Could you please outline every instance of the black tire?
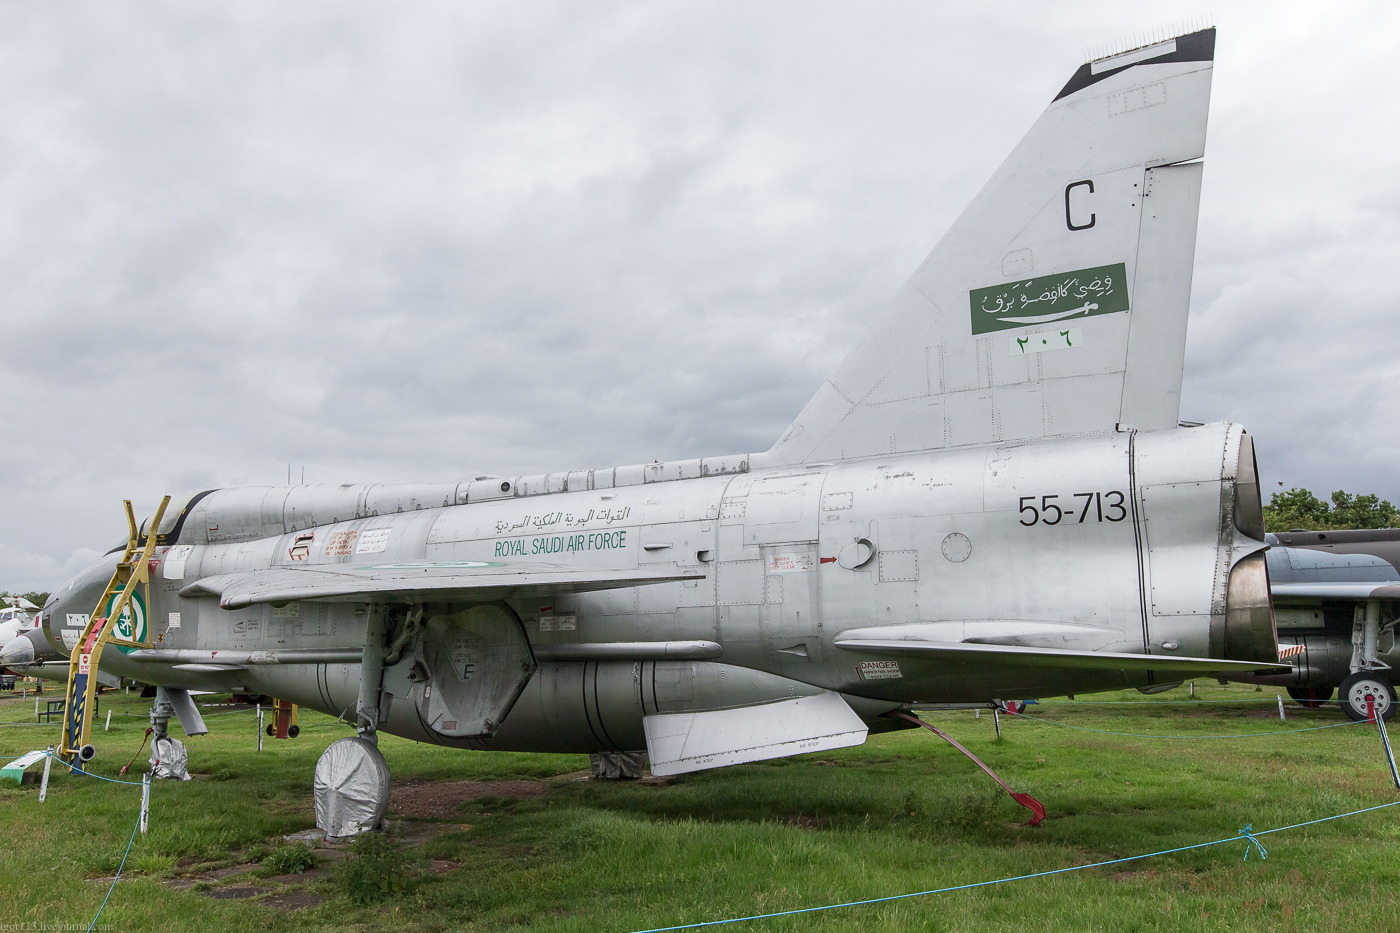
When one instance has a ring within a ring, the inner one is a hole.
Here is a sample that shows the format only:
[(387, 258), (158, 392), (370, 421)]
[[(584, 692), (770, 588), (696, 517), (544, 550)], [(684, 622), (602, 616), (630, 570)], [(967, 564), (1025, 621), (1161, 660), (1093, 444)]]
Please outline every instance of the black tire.
[(288, 727), (287, 734), (289, 738), (296, 738), (299, 734), (300, 730), (298, 725), (293, 724)]
[(1287, 691), (1292, 698), (1306, 708), (1319, 708), (1332, 697), (1334, 690), (1331, 686), (1309, 686), (1307, 687), (1288, 687)]
[(1342, 681), (1338, 691), (1338, 703), (1343, 712), (1354, 721), (1362, 721), (1368, 718), (1367, 696), (1372, 697), (1376, 710), (1386, 722), (1392, 720), (1397, 712), (1397, 697), (1395, 689), (1381, 672), (1361, 671), (1350, 675)]
[(268, 736), (275, 736), (275, 725), (269, 724), (265, 726), (265, 731)]

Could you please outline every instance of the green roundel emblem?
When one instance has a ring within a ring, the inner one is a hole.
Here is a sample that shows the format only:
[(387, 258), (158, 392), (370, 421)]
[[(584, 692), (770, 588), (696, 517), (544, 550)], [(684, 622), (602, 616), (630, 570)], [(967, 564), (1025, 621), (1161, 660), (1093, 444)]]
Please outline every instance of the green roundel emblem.
[[(147, 638), (147, 629), (146, 608), (139, 592), (134, 592), (119, 618), (115, 621), (112, 635), (117, 639), (134, 642), (145, 642)], [(108, 600), (104, 612), (109, 616), (119, 596), (114, 593)]]

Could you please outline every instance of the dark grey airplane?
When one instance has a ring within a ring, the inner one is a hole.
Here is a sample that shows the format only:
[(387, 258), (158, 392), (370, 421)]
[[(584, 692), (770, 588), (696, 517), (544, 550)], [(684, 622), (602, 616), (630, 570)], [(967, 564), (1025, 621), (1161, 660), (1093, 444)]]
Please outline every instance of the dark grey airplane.
[(1295, 667), (1290, 673), (1230, 676), (1237, 681), (1285, 686), (1292, 697), (1309, 705), (1320, 705), (1339, 690), (1338, 705), (1354, 720), (1367, 719), (1372, 708), (1389, 720), (1396, 712), (1395, 670), (1400, 669), (1400, 646), (1396, 645), (1395, 628), (1400, 615), (1400, 529), (1327, 531), (1289, 531), (1265, 536), (1271, 546), (1267, 559), (1281, 651), (1287, 657), (1291, 646), (1301, 646), (1301, 651), (1287, 658)]

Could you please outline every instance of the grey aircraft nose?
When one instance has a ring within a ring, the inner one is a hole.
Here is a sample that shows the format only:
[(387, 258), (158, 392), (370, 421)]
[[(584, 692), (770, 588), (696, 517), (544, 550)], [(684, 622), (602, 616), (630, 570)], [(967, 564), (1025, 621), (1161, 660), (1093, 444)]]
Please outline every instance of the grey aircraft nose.
[(30, 665), (36, 660), (36, 654), (35, 647), (32, 641), (24, 635), (18, 635), (0, 648), (0, 667), (4, 667), (19, 673), (25, 673)]

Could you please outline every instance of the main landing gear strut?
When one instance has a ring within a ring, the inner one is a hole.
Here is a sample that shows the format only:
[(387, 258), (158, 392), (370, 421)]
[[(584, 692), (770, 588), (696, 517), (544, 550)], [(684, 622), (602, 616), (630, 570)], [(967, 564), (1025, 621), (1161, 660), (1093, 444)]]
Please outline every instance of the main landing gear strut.
[(356, 736), (340, 739), (329, 746), (318, 761), (315, 771), (315, 806), (317, 825), (329, 838), (351, 836), (381, 828), (390, 800), (392, 784), (389, 766), (377, 746), (378, 725), (387, 718), (393, 698), (383, 690), (383, 676), (387, 654), (389, 664), (396, 663), (405, 643), (416, 632), (423, 611), (419, 606), (405, 618), (403, 629), (393, 645), (385, 649), (387, 607), (372, 604), (369, 608), (356, 711)]
[(1357, 606), (1353, 622), (1351, 673), (1340, 685), (1338, 701), (1343, 712), (1354, 721), (1368, 720), (1374, 715), (1388, 721), (1394, 717), (1397, 707), (1396, 691), (1392, 685), (1389, 665), (1379, 660), (1378, 651), (1382, 630), (1395, 626), (1394, 620), (1384, 627), (1381, 623), (1381, 600), (1368, 600), (1365, 604)]

